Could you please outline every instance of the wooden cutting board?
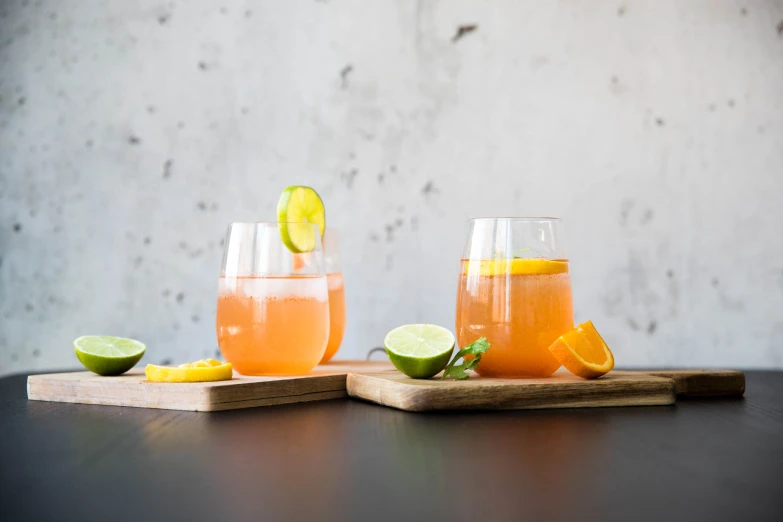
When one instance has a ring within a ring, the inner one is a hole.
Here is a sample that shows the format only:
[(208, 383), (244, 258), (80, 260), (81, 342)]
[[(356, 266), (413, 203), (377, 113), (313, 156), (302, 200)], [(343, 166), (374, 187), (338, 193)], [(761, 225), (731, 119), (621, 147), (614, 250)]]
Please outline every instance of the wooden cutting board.
[(231, 381), (196, 383), (147, 383), (143, 370), (138, 368), (118, 377), (102, 377), (90, 372), (61, 373), (29, 376), (27, 383), (28, 399), (33, 400), (193, 411), (215, 411), (342, 398), (346, 398), (346, 376), (351, 372), (379, 372), (395, 370), (389, 362), (340, 361), (319, 366), (308, 375), (285, 377), (249, 377), (236, 374)]
[(409, 411), (449, 409), (515, 409), (672, 404), (676, 395), (714, 396), (719, 395), (741, 395), (744, 391), (744, 375), (740, 372), (714, 370), (630, 372), (614, 371), (600, 379), (588, 381), (562, 373), (546, 379), (485, 379), (475, 376), (467, 381), (412, 380), (399, 373), (387, 362), (339, 361), (318, 367), (308, 375), (285, 377), (247, 377), (236, 374), (231, 381), (180, 384), (147, 382), (140, 368), (118, 377), (100, 377), (88, 371), (28, 376), (28, 399), (35, 400), (195, 411), (214, 411), (343, 398), (350, 396)]
[(350, 373), (347, 379), (347, 388), (349, 396), (408, 411), (491, 409), (528, 409), (619, 406), (665, 405), (674, 403), (677, 395), (720, 396), (741, 396), (744, 392), (744, 373), (719, 370), (696, 370), (692, 371), (660, 371), (650, 372), (628, 371), (613, 371), (599, 379), (585, 380), (560, 371), (551, 377), (540, 379), (492, 379), (475, 376), (465, 381), (418, 380), (410, 379), (398, 372), (370, 373)]

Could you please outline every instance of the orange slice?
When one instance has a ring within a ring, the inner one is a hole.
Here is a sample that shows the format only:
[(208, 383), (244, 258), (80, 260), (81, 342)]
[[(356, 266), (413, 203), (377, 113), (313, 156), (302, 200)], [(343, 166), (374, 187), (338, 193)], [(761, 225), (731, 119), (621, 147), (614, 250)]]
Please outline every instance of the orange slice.
[(561, 336), (548, 348), (557, 361), (573, 374), (587, 379), (598, 378), (614, 368), (614, 356), (590, 320)]
[(493, 259), (489, 260), (466, 260), (464, 264), (464, 275), (469, 276), (528, 275), (555, 274), (564, 273), (568, 273), (568, 262), (564, 260), (530, 259)]

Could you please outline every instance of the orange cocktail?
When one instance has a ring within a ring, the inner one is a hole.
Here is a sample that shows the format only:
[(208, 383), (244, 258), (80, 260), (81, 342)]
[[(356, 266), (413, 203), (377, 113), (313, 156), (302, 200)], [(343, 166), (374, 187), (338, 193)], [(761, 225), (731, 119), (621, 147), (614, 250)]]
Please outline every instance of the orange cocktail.
[(573, 328), (573, 312), (571, 283), (563, 243), (562, 221), (554, 218), (479, 218), (470, 221), (468, 238), (461, 263), (456, 315), (457, 341), (463, 347), (485, 336), (492, 346), (483, 356), (476, 370), (482, 376), (505, 377), (546, 377), (556, 371), (560, 365), (547, 348), (561, 335)]
[(333, 357), (340, 347), (342, 342), (346, 323), (346, 310), (344, 284), (342, 270), (340, 251), (338, 244), (338, 232), (332, 228), (327, 228), (323, 236), (324, 263), (327, 274), (329, 294), (330, 326), (330, 335), (326, 350), (321, 360), (321, 364), (327, 363)]
[(326, 276), (283, 276), (279, 277), (221, 277), (217, 307), (217, 333), (219, 346), (225, 359), (233, 364), (238, 372), (247, 375), (299, 374), (308, 372), (320, 361), (329, 338), (329, 305)]
[(321, 363), (327, 363), (338, 350), (342, 342), (345, 329), (345, 298), (343, 277), (342, 273), (329, 273), (327, 276), (328, 285), (329, 307), (329, 317), (330, 321), (329, 338), (326, 350), (321, 360)]
[(490, 340), (491, 349), (483, 356), (477, 372), (485, 376), (514, 376), (543, 377), (552, 374), (560, 365), (549, 352), (548, 347), (561, 335), (573, 327), (573, 313), (571, 286), (567, 261), (530, 260), (516, 259), (471, 262), (463, 259), (457, 307), (457, 336), (460, 346), (464, 346), (483, 336)]
[(217, 338), (221, 353), (237, 372), (247, 375), (287, 375), (308, 373), (317, 365), (325, 351), (329, 337), (329, 301), (327, 277), (324, 267), (319, 226), (313, 223), (286, 223), (231, 223), (225, 242), (223, 261), (219, 280), (216, 322)]

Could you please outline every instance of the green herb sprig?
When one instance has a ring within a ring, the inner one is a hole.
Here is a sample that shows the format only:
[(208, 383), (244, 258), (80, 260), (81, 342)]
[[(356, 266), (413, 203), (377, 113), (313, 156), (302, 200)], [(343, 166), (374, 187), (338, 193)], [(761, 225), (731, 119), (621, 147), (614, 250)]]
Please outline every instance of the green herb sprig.
[[(482, 356), (489, 349), (490, 344), (485, 337), (481, 338), (458, 351), (446, 368), (443, 373), (442, 378), (451, 377), (457, 380), (464, 380), (470, 378), (466, 372), (475, 368), (480, 361)], [(473, 360), (465, 360), (464, 355), (474, 355)], [(462, 363), (458, 365), (456, 363), (460, 358), (464, 359)]]
[[(531, 246), (517, 250), (511, 252), (513, 259), (519, 259), (524, 256), (518, 255), (532, 250)], [(498, 250), (493, 253), (492, 258), (495, 259), (503, 259), (506, 257), (503, 251)]]

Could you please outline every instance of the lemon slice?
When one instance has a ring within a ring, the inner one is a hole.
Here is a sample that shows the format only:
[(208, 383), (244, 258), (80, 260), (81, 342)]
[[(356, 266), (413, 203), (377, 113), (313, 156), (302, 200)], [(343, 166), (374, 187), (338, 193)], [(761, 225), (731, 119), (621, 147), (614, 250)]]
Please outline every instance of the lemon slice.
[(278, 202), (277, 215), (282, 241), (292, 253), (301, 253), (313, 251), (316, 243), (312, 226), (303, 225), (300, 223), (310, 223), (317, 224), (322, 238), (326, 225), (325, 210), (322, 200), (315, 190), (306, 186), (290, 186), (283, 191)]
[(212, 359), (203, 359), (195, 362), (182, 364), (177, 367), (168, 367), (149, 364), (146, 366), (145, 373), (148, 381), (153, 382), (185, 383), (190, 382), (206, 382), (228, 380), (232, 379), (233, 371), (231, 363), (225, 363)]
[(506, 275), (531, 275), (568, 273), (568, 262), (563, 260), (531, 259), (494, 259), (492, 260), (465, 260), (464, 265), (464, 275), (474, 276), (475, 275), (485, 276)]

